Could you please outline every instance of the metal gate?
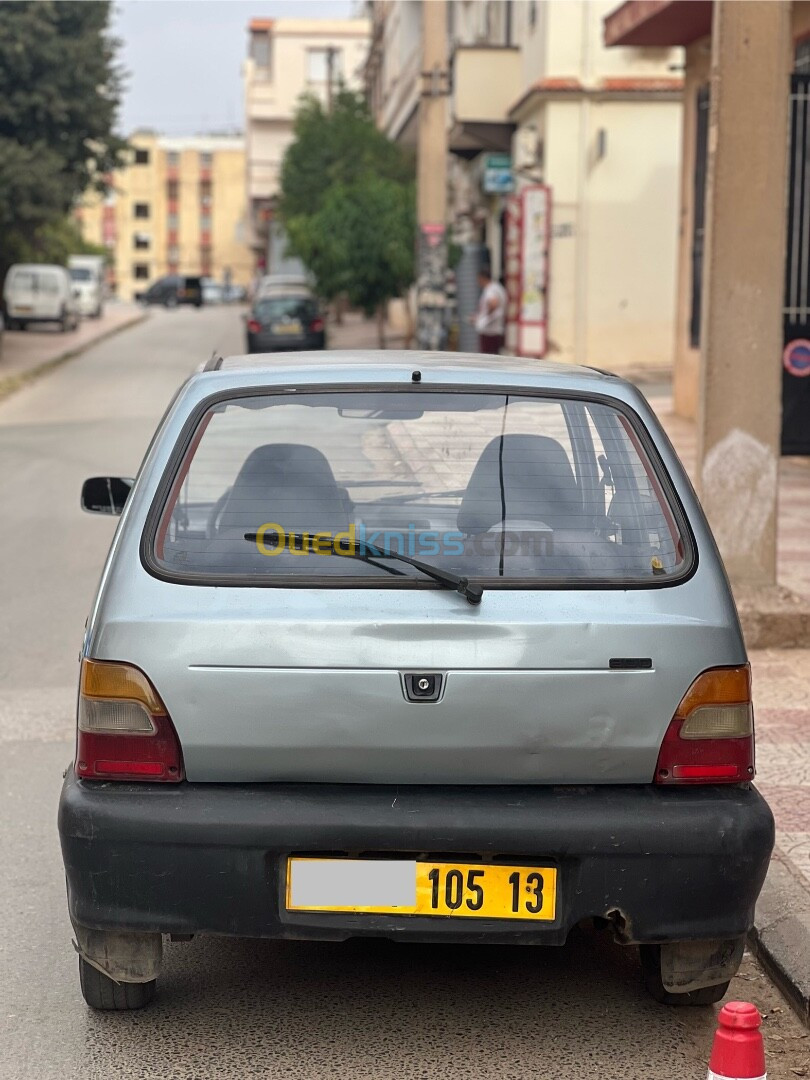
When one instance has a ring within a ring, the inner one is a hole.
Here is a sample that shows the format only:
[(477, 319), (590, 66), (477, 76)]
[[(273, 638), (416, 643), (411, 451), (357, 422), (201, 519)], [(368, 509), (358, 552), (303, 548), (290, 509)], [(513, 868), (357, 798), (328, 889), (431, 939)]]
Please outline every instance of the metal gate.
[(785, 295), (783, 313), (783, 372), (782, 453), (788, 455), (810, 455), (810, 73), (797, 63), (798, 72), (791, 75), (790, 114), (790, 144)]

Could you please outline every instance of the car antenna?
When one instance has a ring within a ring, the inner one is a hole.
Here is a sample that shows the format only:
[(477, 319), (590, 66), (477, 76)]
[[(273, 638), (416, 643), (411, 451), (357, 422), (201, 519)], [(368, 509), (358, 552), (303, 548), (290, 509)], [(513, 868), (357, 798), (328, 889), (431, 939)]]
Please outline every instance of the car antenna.
[(204, 372), (219, 370), (223, 362), (223, 357), (217, 353), (216, 349), (214, 349), (209, 359), (203, 367)]

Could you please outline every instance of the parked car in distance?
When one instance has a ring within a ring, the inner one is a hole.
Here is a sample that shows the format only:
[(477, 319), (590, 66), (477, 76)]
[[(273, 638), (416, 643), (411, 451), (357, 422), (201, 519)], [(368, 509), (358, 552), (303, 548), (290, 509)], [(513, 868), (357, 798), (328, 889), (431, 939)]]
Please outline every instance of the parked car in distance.
[(201, 279), (203, 301), (206, 305), (211, 304), (220, 304), (224, 302), (224, 289), (222, 283), (209, 279)]
[(3, 299), (7, 330), (25, 330), (32, 324), (57, 322), (63, 331), (76, 330), (79, 324), (79, 315), (76, 291), (68, 271), (64, 266), (47, 264), (15, 264), (10, 267), (6, 275), (3, 290)]
[(79, 311), (84, 316), (99, 318), (103, 315), (105, 285), (104, 276), (106, 260), (104, 256), (90, 255), (70, 255), (68, 259), (68, 269), (76, 292)]
[(233, 284), (223, 286), (223, 298), (225, 303), (237, 303), (244, 302), (247, 297), (247, 290), (243, 285)]
[(156, 281), (143, 293), (136, 294), (135, 299), (147, 305), (161, 305), (168, 308), (173, 308), (183, 304), (201, 307), (204, 302), (202, 280), (199, 276), (166, 275)]
[(246, 323), (246, 351), (250, 353), (321, 349), (326, 348), (325, 320), (315, 297), (306, 287), (279, 286), (264, 291), (253, 302)]
[(82, 489), (84, 509), (123, 516), (105, 567), (82, 647), (75, 761), (61, 789), (59, 827), (83, 993), (95, 1009), (131, 1009), (147, 1004), (155, 992), (165, 933), (336, 941), (366, 935), (408, 941), (562, 945), (575, 926), (591, 919), (621, 945), (638, 945), (647, 989), (663, 1004), (717, 1002), (738, 968), (774, 840), (773, 814), (755, 787), (750, 672), (738, 618), (715, 542), (685, 473), (648, 403), (632, 384), (593, 370), (531, 359), (389, 351), (214, 359), (184, 384), (161, 423), (136, 478), (94, 477)]

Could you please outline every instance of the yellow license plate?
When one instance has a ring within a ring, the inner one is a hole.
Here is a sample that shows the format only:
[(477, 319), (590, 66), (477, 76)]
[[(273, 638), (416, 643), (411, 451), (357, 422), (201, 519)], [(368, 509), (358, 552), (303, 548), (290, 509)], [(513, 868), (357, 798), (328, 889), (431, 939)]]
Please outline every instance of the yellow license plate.
[(461, 864), (407, 860), (324, 859), (291, 857), (287, 861), (286, 910), (549, 921), (554, 921), (556, 909), (557, 871), (555, 867), (482, 864)]
[(298, 335), (302, 333), (302, 327), (300, 322), (291, 322), (287, 323), (280, 323), (272, 324), (271, 328), (273, 333), (279, 335)]

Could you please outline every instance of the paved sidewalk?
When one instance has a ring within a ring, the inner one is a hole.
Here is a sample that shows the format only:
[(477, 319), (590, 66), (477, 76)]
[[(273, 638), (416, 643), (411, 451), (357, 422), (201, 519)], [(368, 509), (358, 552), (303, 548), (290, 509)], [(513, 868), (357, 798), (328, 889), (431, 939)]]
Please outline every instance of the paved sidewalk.
[(143, 310), (134, 303), (107, 303), (103, 317), (99, 319), (83, 319), (76, 331), (61, 332), (57, 325), (45, 324), (40, 328), (31, 328), (25, 331), (6, 331), (3, 336), (2, 349), (0, 353), (0, 400), (26, 382), (101, 339), (146, 317)]

